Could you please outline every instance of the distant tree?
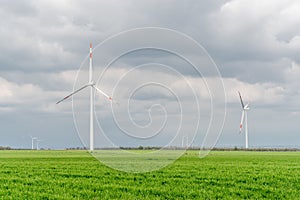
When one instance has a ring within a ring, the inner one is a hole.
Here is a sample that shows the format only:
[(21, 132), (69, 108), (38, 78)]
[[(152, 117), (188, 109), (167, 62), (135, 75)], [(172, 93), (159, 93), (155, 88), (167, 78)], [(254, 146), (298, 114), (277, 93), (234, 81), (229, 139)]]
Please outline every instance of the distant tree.
[(4, 147), (5, 146), (0, 146), (0, 150), (11, 150), (12, 148), (8, 146)]

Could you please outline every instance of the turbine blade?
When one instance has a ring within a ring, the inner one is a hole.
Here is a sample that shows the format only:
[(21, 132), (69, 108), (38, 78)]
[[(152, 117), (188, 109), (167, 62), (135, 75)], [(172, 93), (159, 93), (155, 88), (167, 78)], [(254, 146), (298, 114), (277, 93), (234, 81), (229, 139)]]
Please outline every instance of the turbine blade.
[(78, 92), (89, 86), (93, 86), (91, 84), (87, 84), (82, 87), (76, 90), (62, 99), (59, 101), (55, 103), (58, 104), (63, 101), (67, 99)]
[(106, 97), (114, 103), (118, 104), (120, 104), (116, 101), (110, 96), (105, 93), (101, 90), (95, 86), (93, 84), (93, 88), (95, 89), (100, 93)]
[(242, 107), (244, 110), (244, 105), (240, 92), (238, 90), (238, 92), (240, 99)]
[(93, 86), (97, 91), (106, 97), (110, 100), (112, 100), (112, 97), (111, 97), (98, 88), (94, 86)]
[(242, 112), (242, 113), (240, 125), (239, 133), (241, 133), (243, 126), (244, 119), (245, 113), (244, 109)]

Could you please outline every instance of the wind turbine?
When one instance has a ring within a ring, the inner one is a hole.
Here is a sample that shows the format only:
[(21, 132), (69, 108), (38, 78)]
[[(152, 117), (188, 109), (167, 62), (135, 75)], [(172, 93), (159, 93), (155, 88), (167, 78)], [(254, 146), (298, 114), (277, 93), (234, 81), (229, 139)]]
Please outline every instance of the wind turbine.
[(245, 120), (245, 148), (248, 149), (248, 127), (247, 112), (250, 108), (249, 107), (249, 103), (246, 104), (246, 106), (243, 102), (242, 97), (240, 93), (241, 92), (238, 92), (240, 99), (242, 107), (242, 113), (240, 125), (239, 133), (241, 133), (243, 127), (243, 123)]
[(36, 140), (38, 138), (36, 137), (29, 136), (31, 137), (31, 148), (33, 151), (34, 147), (34, 140)]
[(188, 135), (184, 135), (186, 136), (182, 136), (182, 148), (186, 148), (187, 150), (188, 146)]
[(90, 53), (89, 72), (89, 82), (80, 88), (72, 92), (72, 93), (65, 97), (61, 100), (56, 103), (57, 104), (67, 99), (73, 95), (84, 89), (88, 87), (90, 87), (90, 151), (93, 151), (94, 149), (94, 129), (93, 125), (94, 119), (93, 120), (94, 112), (94, 90), (98, 91), (100, 93), (112, 101), (114, 99), (108, 95), (101, 90), (96, 87), (94, 81), (93, 83), (93, 78), (92, 59), (92, 43), (90, 43)]
[(39, 142), (43, 141), (44, 140), (40, 140), (36, 138), (36, 150), (39, 150)]

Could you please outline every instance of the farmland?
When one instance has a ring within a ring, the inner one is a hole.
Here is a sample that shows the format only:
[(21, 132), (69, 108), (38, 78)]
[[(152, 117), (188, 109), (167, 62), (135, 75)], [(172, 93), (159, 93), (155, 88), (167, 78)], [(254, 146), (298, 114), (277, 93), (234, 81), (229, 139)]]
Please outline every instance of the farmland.
[(225, 199), (300, 199), (300, 152), (260, 152), (228, 151), (213, 151), (203, 159), (199, 159), (197, 151), (189, 151), (171, 165), (157, 171), (145, 173), (129, 173), (117, 171), (102, 164), (86, 151), (40, 151), (10, 150), (8, 151), (0, 151), (0, 199), (214, 199), (218, 198)]

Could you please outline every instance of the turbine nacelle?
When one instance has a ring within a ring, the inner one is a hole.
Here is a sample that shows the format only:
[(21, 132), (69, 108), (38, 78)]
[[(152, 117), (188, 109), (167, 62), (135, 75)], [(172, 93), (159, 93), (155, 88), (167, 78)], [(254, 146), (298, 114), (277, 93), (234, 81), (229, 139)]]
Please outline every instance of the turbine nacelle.
[(97, 84), (93, 81), (92, 81), (87, 85), (91, 86), (95, 86)]
[(248, 103), (244, 106), (243, 110), (250, 110), (249, 103)]

